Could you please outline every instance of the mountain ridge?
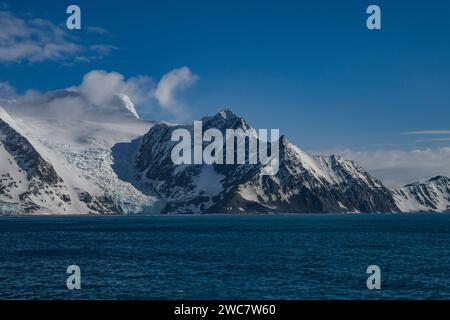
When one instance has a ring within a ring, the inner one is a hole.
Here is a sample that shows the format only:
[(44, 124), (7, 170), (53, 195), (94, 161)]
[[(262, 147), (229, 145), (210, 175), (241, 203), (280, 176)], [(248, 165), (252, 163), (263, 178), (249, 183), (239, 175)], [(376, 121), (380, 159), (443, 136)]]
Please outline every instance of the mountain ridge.
[(394, 197), (402, 211), (409, 212), (450, 212), (450, 178), (443, 176), (435, 176), (423, 182), (416, 182), (405, 186), (394, 191)]
[[(65, 214), (82, 213), (105, 214), (156, 213), (299, 213), (352, 212), (426, 212), (449, 211), (450, 188), (446, 177), (435, 177), (424, 183), (411, 184), (396, 190), (391, 190), (353, 161), (345, 159), (338, 155), (310, 155), (293, 144), (284, 136), (280, 136), (280, 169), (274, 177), (261, 175), (262, 164), (226, 165), (174, 165), (170, 158), (171, 150), (176, 143), (171, 141), (171, 131), (181, 128), (193, 131), (193, 124), (171, 124), (141, 120), (129, 97), (116, 95), (101, 109), (98, 117), (86, 119), (84, 115), (77, 118), (79, 112), (74, 112), (71, 119), (60, 118), (61, 112), (51, 113), (58, 117), (34, 116), (32, 111), (22, 108), (14, 109), (15, 101), (0, 109), (0, 142), (0, 158), (3, 164), (0, 168), (0, 214)], [(249, 134), (253, 130), (248, 122), (228, 109), (224, 109), (214, 115), (201, 118), (204, 131), (213, 127), (224, 133), (226, 129), (241, 129), (241, 134)], [(35, 178), (29, 166), (25, 171), (19, 167), (25, 163), (39, 163), (42, 168), (46, 168), (47, 176)], [(58, 96), (68, 94), (79, 100), (77, 92), (59, 92), (45, 98), (50, 101), (59, 100)], [(102, 112), (107, 112), (110, 116), (102, 117)]]

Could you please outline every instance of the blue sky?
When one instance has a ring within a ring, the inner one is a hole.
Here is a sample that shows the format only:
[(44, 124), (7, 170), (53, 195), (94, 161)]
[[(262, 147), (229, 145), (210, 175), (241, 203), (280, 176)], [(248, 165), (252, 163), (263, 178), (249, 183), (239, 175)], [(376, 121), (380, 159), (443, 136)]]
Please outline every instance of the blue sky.
[[(142, 75), (150, 77), (156, 82), (171, 70), (185, 66), (199, 78), (179, 93), (178, 99), (192, 119), (215, 113), (226, 105), (245, 117), (257, 128), (278, 128), (298, 145), (307, 150), (326, 150), (341, 149), (364, 150), (388, 149), (403, 150), (447, 147), (450, 143), (450, 94), (450, 4), (445, 1), (304, 1), (147, 1), (129, 0), (125, 2), (85, 0), (72, 1), (1, 1), (3, 9), (22, 19), (42, 18), (64, 28), (67, 5), (78, 4), (82, 11), (82, 31), (66, 31), (73, 42), (83, 46), (99, 44), (113, 46), (109, 52), (86, 61), (76, 61), (77, 54), (39, 61), (8, 61), (0, 63), (0, 81), (6, 81), (20, 93), (31, 88), (43, 91), (78, 85), (85, 74), (93, 70), (116, 71), (126, 78)], [(369, 4), (378, 4), (382, 11), (382, 30), (371, 31), (366, 28), (366, 9)], [(148, 117), (162, 117), (150, 109), (142, 112)], [(422, 131), (416, 134), (401, 133)]]

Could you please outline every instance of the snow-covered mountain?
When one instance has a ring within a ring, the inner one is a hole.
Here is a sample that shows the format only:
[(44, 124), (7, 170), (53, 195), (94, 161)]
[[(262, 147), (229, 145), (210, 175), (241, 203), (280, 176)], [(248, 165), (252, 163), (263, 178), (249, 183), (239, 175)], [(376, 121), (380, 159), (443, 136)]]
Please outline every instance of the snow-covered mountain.
[[(390, 190), (384, 187), (381, 182), (374, 178), (354, 163), (333, 155), (328, 157), (318, 156), (310, 156), (282, 137), (280, 143), (280, 168), (275, 176), (261, 176), (261, 165), (173, 165), (170, 155), (175, 142), (170, 141), (172, 131), (179, 128), (184, 128), (193, 132), (193, 126), (176, 126), (164, 124), (159, 124), (152, 127), (144, 137), (136, 154), (136, 184), (141, 188), (152, 188), (165, 202), (164, 212), (191, 213), (209, 212), (214, 213), (239, 212), (387, 212), (398, 211)], [(244, 119), (237, 116), (229, 110), (225, 110), (212, 117), (202, 118), (203, 130), (215, 128), (224, 133), (226, 129), (241, 129), (244, 134), (250, 134), (251, 127)]]
[(128, 183), (120, 180), (112, 168), (111, 148), (117, 143), (128, 142), (144, 134), (153, 124), (139, 119), (132, 103), (128, 97), (121, 95), (112, 97), (108, 104), (100, 107), (86, 104), (79, 93), (64, 90), (45, 96), (40, 103), (29, 106), (14, 103), (4, 104), (0, 114), (0, 211), (4, 215), (10, 213), (29, 214), (83, 214), (87, 213), (114, 214), (140, 212), (149, 207), (156, 207), (154, 197), (144, 194)]
[(394, 197), (399, 208), (404, 212), (425, 212), (429, 211), (434, 212), (450, 212), (450, 180), (448, 177), (438, 176), (424, 182), (419, 182), (407, 185), (400, 189), (394, 191)]
[[(284, 135), (280, 139), (280, 160), (278, 174), (271, 176), (261, 174), (262, 165), (173, 165), (170, 152), (176, 143), (171, 141), (172, 131), (183, 127), (193, 133), (193, 125), (180, 125), (140, 120), (131, 100), (126, 96), (117, 94), (97, 105), (93, 105), (75, 90), (63, 90), (47, 94), (31, 105), (23, 101), (2, 101), (0, 112), (0, 214), (69, 214), (188, 213), (285, 213), (435, 211), (448, 211), (450, 195), (448, 179), (443, 177), (433, 179), (424, 184), (416, 184), (392, 191), (356, 164), (339, 156), (312, 156), (295, 146)], [(242, 129), (241, 134), (252, 134), (252, 129), (246, 120), (225, 109), (217, 114), (202, 119), (203, 131), (214, 127), (224, 133), (226, 129)]]
[(11, 203), (16, 203), (20, 205), (20, 209), (26, 212), (36, 211), (45, 206), (46, 210), (66, 211), (67, 207), (71, 205), (72, 200), (68, 188), (49, 162), (45, 160), (32, 144), (21, 133), (17, 126), (4, 109), (0, 108), (0, 197), (7, 200)]
[(72, 185), (69, 178), (66, 182), (55, 169), (51, 161), (52, 155), (39, 142), (28, 139), (20, 128), (4, 109), (0, 109), (0, 200), (2, 205), (1, 209), (10, 213), (18, 212), (25, 213), (59, 213), (64, 214), (84, 212), (110, 213), (114, 211), (113, 204), (107, 196), (93, 196), (86, 189), (82, 189), (83, 184)]

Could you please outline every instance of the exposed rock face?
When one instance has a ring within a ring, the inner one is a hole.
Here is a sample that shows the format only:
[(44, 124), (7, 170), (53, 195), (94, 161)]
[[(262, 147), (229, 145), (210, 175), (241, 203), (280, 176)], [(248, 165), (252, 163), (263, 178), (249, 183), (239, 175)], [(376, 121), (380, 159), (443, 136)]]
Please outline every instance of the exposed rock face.
[(112, 214), (121, 214), (123, 213), (121, 209), (115, 205), (115, 203), (111, 197), (107, 196), (100, 196), (94, 197), (87, 192), (81, 192), (79, 195), (79, 200), (85, 203), (89, 209), (89, 213)]
[[(154, 125), (143, 138), (136, 156), (137, 179), (142, 186), (152, 187), (167, 202), (163, 212), (192, 213), (287, 212), (291, 213), (310, 212), (394, 212), (399, 210), (394, 201), (391, 191), (353, 162), (334, 155), (328, 157), (318, 156), (310, 156), (292, 144), (283, 136), (280, 141), (280, 167), (278, 173), (273, 176), (261, 175), (261, 165), (203, 165), (174, 165), (169, 155), (176, 142), (171, 142), (172, 131), (179, 128), (188, 129), (192, 134), (193, 126), (170, 126), (166, 124)], [(203, 118), (203, 131), (213, 127), (224, 133), (226, 129), (241, 129), (246, 135), (252, 129), (245, 120), (235, 115), (229, 110), (225, 110), (212, 117)]]
[(20, 134), (7, 123), (0, 118), (0, 145), (2, 156), (7, 158), (7, 162), (2, 164), (11, 170), (2, 170), (0, 177), (0, 196), (8, 198), (13, 201), (19, 201), (21, 209), (28, 213), (33, 212), (42, 206), (45, 207), (46, 202), (50, 202), (64, 210), (64, 204), (71, 204), (71, 199), (64, 185), (64, 181), (58, 175), (50, 163), (45, 160), (36, 150), (27, 139)]

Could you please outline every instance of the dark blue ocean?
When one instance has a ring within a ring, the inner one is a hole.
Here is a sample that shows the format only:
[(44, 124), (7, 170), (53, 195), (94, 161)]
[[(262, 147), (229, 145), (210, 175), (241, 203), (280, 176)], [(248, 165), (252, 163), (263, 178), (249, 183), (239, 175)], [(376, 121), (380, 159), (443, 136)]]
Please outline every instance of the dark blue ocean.
[[(311, 215), (193, 216), (51, 217), (0, 217), (0, 298), (5, 299), (399, 299), (450, 299), (450, 215), (377, 215)], [(381, 268), (381, 290), (368, 290), (366, 286), (366, 267), (376, 264)], [(81, 269), (81, 290), (68, 290), (66, 286), (66, 270), (68, 265), (78, 265)]]

